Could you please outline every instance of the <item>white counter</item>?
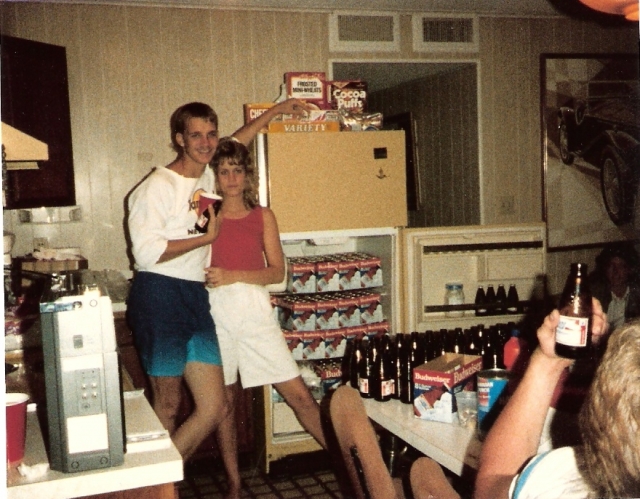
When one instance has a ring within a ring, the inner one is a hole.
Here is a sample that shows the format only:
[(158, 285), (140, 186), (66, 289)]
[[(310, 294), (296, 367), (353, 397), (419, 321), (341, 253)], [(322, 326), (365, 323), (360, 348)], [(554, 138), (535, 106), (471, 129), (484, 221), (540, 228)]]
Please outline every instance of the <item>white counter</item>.
[(455, 423), (444, 423), (419, 419), (414, 416), (412, 405), (402, 403), (398, 400), (393, 399), (387, 402), (378, 402), (371, 399), (364, 399), (363, 401), (368, 415), (371, 419), (415, 448), (458, 475), (462, 475), (464, 465), (477, 469), (481, 446), (481, 442), (477, 438), (475, 429), (463, 427)]
[[(413, 406), (394, 399), (384, 403), (369, 399), (363, 399), (367, 414), (371, 419), (421, 452), (461, 477), (465, 465), (477, 471), (482, 442), (478, 439), (475, 429), (461, 426), (456, 423), (444, 423), (420, 419), (414, 416)], [(537, 453), (545, 452), (555, 447), (554, 443), (555, 435), (563, 435), (570, 440), (577, 427), (577, 415), (550, 408), (547, 413)], [(572, 445), (577, 442), (568, 440), (562, 445)]]
[[(125, 454), (124, 465), (108, 468), (75, 473), (65, 473), (49, 470), (41, 477), (31, 480), (21, 476), (15, 469), (9, 470), (7, 478), (7, 499), (67, 499), (176, 482), (183, 479), (183, 460), (172, 442), (167, 448), (163, 449)], [(29, 412), (27, 418), (27, 439), (24, 463), (29, 466), (48, 462), (44, 441), (36, 412)], [(130, 414), (125, 403), (126, 418), (138, 419), (138, 413)]]

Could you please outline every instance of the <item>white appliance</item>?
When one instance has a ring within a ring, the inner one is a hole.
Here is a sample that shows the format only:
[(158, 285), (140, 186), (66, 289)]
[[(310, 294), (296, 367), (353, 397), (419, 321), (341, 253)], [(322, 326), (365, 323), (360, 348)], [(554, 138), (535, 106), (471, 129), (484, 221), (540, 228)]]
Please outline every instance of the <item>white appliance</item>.
[[(260, 133), (256, 141), (256, 159), (260, 182), (260, 203), (273, 209), (280, 229), (284, 252), (288, 258), (354, 252), (367, 253), (380, 258), (384, 284), (375, 291), (380, 293), (384, 317), (392, 334), (401, 331), (402, 320), (400, 232), (407, 223), (405, 141), (403, 131), (374, 132)], [(257, 425), (257, 440), (265, 445), (263, 468), (268, 472), (270, 462), (291, 454), (316, 450), (320, 447), (302, 428), (286, 403), (273, 398), (272, 388), (268, 385), (262, 392), (263, 410)]]
[(123, 420), (119, 370), (111, 299), (96, 286), (84, 286), (81, 290), (59, 288), (61, 282), (54, 281), (53, 288), (42, 297), (40, 308), (46, 391), (46, 403), (49, 440), (49, 453), (51, 469), (64, 472), (75, 472), (116, 466), (124, 463), (124, 447)]

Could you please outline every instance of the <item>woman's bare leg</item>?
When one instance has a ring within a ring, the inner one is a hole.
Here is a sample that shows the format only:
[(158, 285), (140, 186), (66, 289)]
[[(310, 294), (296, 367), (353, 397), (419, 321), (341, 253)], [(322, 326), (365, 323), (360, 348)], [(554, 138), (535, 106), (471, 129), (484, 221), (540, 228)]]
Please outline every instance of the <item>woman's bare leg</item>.
[(237, 438), (236, 407), (238, 392), (238, 383), (225, 386), (226, 398), (226, 405), (228, 409), (227, 415), (220, 424), (216, 433), (216, 439), (227, 475), (228, 489), (226, 499), (239, 499), (241, 491), (241, 481), (238, 462), (238, 447)]
[(300, 376), (290, 380), (273, 385), (287, 403), (293, 410), (297, 418), (306, 431), (310, 433), (323, 448), (327, 450), (327, 446), (322, 426), (320, 408)]

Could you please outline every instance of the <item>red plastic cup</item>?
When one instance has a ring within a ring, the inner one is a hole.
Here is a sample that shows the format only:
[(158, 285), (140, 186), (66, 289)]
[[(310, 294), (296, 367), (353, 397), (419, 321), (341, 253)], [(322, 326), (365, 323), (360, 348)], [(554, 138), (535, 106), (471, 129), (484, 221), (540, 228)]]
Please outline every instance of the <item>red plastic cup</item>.
[(28, 395), (23, 393), (8, 393), (5, 395), (6, 405), (6, 445), (7, 463), (8, 467), (15, 467), (22, 463), (24, 457), (26, 430), (26, 419)]
[(222, 197), (216, 194), (201, 192), (199, 196), (199, 215), (205, 212), (206, 209), (211, 205), (222, 202)]

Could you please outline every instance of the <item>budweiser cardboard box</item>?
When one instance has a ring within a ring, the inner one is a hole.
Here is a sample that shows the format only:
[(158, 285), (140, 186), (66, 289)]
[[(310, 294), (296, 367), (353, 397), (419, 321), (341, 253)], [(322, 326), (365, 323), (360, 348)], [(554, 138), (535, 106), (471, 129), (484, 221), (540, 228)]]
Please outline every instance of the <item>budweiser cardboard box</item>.
[(304, 345), (301, 333), (287, 330), (283, 330), (283, 334), (288, 347), (291, 353), (294, 360), (303, 360), (303, 351)]
[(320, 359), (325, 359), (325, 332), (319, 331), (317, 332), (305, 332), (302, 339), (304, 344), (303, 353), (303, 360)]
[(316, 306), (315, 302), (305, 297), (288, 296), (284, 295), (279, 301), (278, 305), (280, 325), (285, 329), (292, 331), (315, 331), (316, 327), (316, 315), (315, 310)]
[(339, 281), (340, 276), (338, 270), (338, 263), (335, 258), (332, 258), (330, 254), (326, 259), (321, 259), (316, 264), (316, 284), (318, 292), (338, 291), (340, 290)]
[(454, 415), (457, 411), (455, 400), (455, 394), (463, 390), (473, 391), (476, 373), (482, 370), (482, 356), (463, 355), (452, 353), (448, 353), (413, 369), (414, 392), (414, 416), (424, 419), (450, 423), (455, 420)]
[(325, 334), (325, 354), (326, 358), (340, 358), (344, 356), (347, 342), (347, 337), (343, 334), (343, 330), (329, 330), (324, 332)]
[(316, 263), (305, 257), (292, 257), (288, 259), (288, 270), (287, 275), (289, 276), (288, 280), (287, 291), (294, 293), (315, 293), (317, 289), (316, 267)]

